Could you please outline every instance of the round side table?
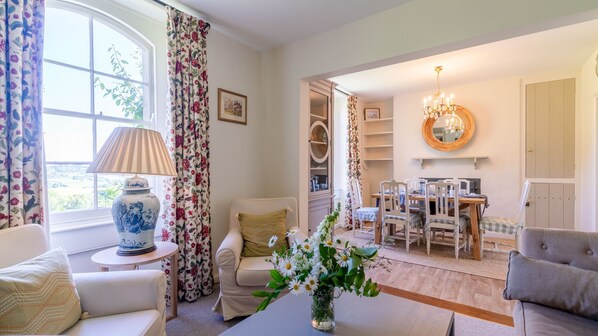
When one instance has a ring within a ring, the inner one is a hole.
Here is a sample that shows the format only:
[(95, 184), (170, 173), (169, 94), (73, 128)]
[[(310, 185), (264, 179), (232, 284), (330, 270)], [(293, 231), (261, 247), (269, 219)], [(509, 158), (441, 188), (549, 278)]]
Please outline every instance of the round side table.
[(167, 321), (177, 316), (177, 300), (176, 300), (178, 288), (177, 289), (178, 281), (176, 276), (178, 269), (178, 245), (171, 242), (155, 242), (156, 250), (145, 254), (130, 256), (120, 256), (116, 254), (118, 246), (106, 249), (96, 253), (91, 258), (92, 261), (100, 266), (100, 271), (104, 272), (109, 271), (110, 267), (121, 267), (125, 268), (138, 269), (140, 265), (153, 263), (169, 257), (171, 265), (170, 268), (171, 284), (172, 288), (171, 293), (175, 293), (171, 300), (171, 315), (166, 317)]

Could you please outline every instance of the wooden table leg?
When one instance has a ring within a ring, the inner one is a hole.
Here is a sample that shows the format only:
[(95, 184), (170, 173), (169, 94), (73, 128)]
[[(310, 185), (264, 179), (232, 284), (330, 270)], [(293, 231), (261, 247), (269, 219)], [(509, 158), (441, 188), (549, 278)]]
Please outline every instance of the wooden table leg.
[(177, 305), (178, 299), (178, 275), (177, 277), (178, 269), (178, 253), (176, 253), (170, 257), (171, 265), (170, 269), (171, 283), (171, 300), (170, 305), (172, 315), (166, 317), (167, 322), (168, 321), (178, 316), (178, 309)]
[(471, 229), (473, 244), (473, 251), (474, 259), (480, 261), (481, 259), (481, 246), (479, 230), (478, 211), (478, 205), (474, 204), (470, 204), (469, 209), (469, 214), (471, 218)]

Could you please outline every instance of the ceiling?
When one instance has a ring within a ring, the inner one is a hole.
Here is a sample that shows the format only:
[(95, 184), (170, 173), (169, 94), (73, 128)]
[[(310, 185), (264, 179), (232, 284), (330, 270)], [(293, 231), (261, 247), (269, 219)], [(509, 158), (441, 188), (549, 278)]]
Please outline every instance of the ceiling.
[[(441, 88), (502, 78), (517, 77), (566, 70), (578, 70), (598, 47), (598, 19), (577, 24), (460, 50), (383, 67), (331, 78), (335, 83), (370, 102), (387, 99), (393, 96), (413, 92), (429, 91), (433, 94), (436, 87), (436, 79), (435, 66), (442, 65), (443, 69), (440, 76), (440, 84)], [(459, 94), (455, 91), (456, 102)]]
[(294, 42), (329, 30), (342, 25), (389, 9), (411, 0), (378, 0), (374, 1), (354, 0), (211, 0), (176, 0), (202, 13), (201, 14), (220, 31), (257, 50), (266, 50)]
[[(436, 83), (434, 67), (441, 64), (444, 68), (440, 76), (441, 88), (502, 78), (515, 77), (565, 70), (577, 70), (598, 47), (598, 20), (594, 20), (469, 48), (360, 72), (329, 78), (344, 88), (368, 101), (378, 101), (409, 92), (434, 91)], [(349, 0), (167, 0), (165, 2), (178, 2), (195, 9), (217, 29), (235, 39), (257, 50), (266, 50), (294, 42), (329, 30), (342, 25), (395, 7), (412, 0), (379, 0), (373, 1)]]

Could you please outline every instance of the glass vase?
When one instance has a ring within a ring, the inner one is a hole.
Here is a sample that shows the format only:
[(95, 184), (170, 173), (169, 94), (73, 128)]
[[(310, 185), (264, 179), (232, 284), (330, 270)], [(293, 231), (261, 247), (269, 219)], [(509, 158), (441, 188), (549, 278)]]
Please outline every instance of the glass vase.
[(333, 301), (334, 297), (334, 288), (326, 287), (319, 287), (314, 291), (311, 312), (311, 324), (313, 328), (324, 331), (333, 329), (335, 327), (334, 314), (334, 305)]

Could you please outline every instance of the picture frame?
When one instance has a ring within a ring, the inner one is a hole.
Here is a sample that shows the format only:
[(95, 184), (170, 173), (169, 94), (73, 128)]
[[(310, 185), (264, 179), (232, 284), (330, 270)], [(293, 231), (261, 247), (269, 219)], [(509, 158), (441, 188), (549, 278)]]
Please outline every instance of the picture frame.
[(218, 120), (247, 125), (247, 96), (227, 90), (218, 87)]
[(371, 120), (375, 120), (380, 119), (380, 108), (364, 108), (364, 120), (366, 121)]

